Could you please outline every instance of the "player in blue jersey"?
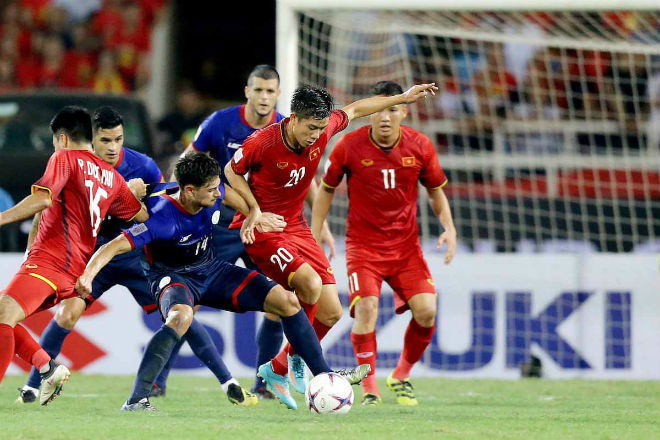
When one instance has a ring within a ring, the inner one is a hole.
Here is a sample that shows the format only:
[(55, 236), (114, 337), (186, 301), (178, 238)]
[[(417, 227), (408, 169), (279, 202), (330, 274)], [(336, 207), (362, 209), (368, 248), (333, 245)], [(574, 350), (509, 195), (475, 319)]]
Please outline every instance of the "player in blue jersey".
[[(92, 294), (84, 301), (79, 298), (72, 298), (62, 301), (56, 315), (41, 335), (40, 344), (53, 359), (58, 355), (65, 339), (88, 306), (115, 285), (121, 285), (127, 288), (139, 305), (148, 313), (155, 311), (156, 307), (140, 263), (140, 249), (117, 257), (95, 278)], [(152, 186), (163, 180), (161, 172), (153, 159), (141, 153), (123, 146), (124, 135), (123, 120), (120, 114), (111, 107), (101, 107), (94, 112), (92, 123), (94, 134), (93, 143), (95, 154), (116, 168), (129, 184), (137, 197), (142, 198), (145, 194), (145, 184)], [(208, 365), (220, 382), (223, 389), (232, 403), (240, 405), (256, 404), (256, 398), (242, 390), (236, 381), (232, 378), (210, 336), (202, 324), (194, 320), (185, 338), (193, 348), (193, 352)], [(97, 248), (106, 243), (118, 235), (123, 228), (131, 227), (128, 223), (109, 218), (102, 223), (97, 242)], [(36, 400), (41, 379), (37, 369), (32, 369), (27, 383), (20, 391), (17, 403), (30, 403)], [(230, 387), (233, 382), (236, 386)]]
[[(83, 298), (91, 292), (94, 277), (114, 256), (145, 246), (145, 265), (151, 289), (165, 323), (154, 335), (147, 346), (131, 395), (121, 408), (128, 411), (153, 410), (148, 398), (152, 383), (170, 355), (173, 348), (188, 329), (192, 320), (194, 307), (199, 304), (235, 312), (254, 311), (266, 311), (280, 316), (285, 335), (296, 351), (306, 362), (313, 374), (330, 371), (314, 331), (295, 295), (256, 271), (239, 267), (214, 257), (214, 248), (209, 243), (219, 220), (223, 201), (247, 215), (246, 226), (240, 231), (243, 242), (254, 242), (254, 226), (259, 232), (282, 231), (286, 225), (280, 216), (261, 212), (257, 204), (249, 206), (231, 187), (225, 187), (220, 180), (220, 169), (217, 162), (204, 153), (198, 152), (180, 158), (174, 170), (180, 192), (172, 196), (165, 195), (148, 199), (149, 220), (134, 226), (96, 251), (76, 285), (76, 289)], [(340, 372), (352, 383), (358, 383), (367, 374), (370, 367), (362, 366)], [(286, 380), (266, 374), (265, 381), (274, 389), (286, 387)], [(290, 396), (284, 402), (289, 408), (296, 409), (296, 403)]]
[[(275, 111), (275, 106), (280, 93), (278, 71), (272, 66), (263, 64), (257, 66), (250, 72), (244, 91), (247, 103), (215, 111), (201, 124), (191, 144), (187, 147), (182, 156), (195, 151), (207, 152), (220, 164), (221, 172), (248, 136), (260, 129), (284, 119), (284, 115)], [(251, 268), (255, 267), (246, 252), (240, 238), (238, 229), (227, 229), (236, 212), (226, 205), (221, 211), (221, 217), (213, 237), (213, 244), (217, 258), (235, 264), (239, 258), (244, 262), (245, 266)], [(266, 362), (276, 355), (281, 347), (283, 338), (281, 325), (277, 316), (266, 314), (257, 334), (258, 355), (257, 366)], [(261, 398), (274, 398), (257, 375), (252, 392)], [(172, 362), (170, 360), (154, 383), (159, 388), (165, 381)], [(227, 183), (223, 173), (221, 174), (223, 183)], [(178, 352), (179, 347), (175, 347), (174, 353)]]

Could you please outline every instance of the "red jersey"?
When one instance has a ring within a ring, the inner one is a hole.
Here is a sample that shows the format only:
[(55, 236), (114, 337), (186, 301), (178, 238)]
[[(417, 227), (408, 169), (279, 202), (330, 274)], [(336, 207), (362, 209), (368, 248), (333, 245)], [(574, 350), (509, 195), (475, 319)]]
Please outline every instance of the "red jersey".
[(35, 241), (29, 252), (28, 262), (37, 261), (42, 265), (77, 276), (82, 273), (94, 250), (101, 221), (108, 214), (123, 220), (129, 220), (139, 212), (141, 205), (131, 192), (122, 176), (110, 165), (89, 151), (77, 150), (58, 150), (51, 156), (44, 174), (32, 187), (32, 192), (40, 189), (48, 190), (53, 204), (43, 212)]
[[(347, 114), (339, 109), (331, 112), (328, 125), (314, 144), (298, 153), (294, 152), (287, 144), (284, 133), (289, 118), (283, 119), (279, 124), (275, 124), (254, 133), (246, 139), (241, 148), (236, 151), (230, 163), (235, 174), (243, 175), (249, 172), (248, 183), (262, 211), (282, 215), (287, 223), (286, 230), (290, 231), (305, 225), (303, 207), (306, 196), (328, 142), (332, 136), (346, 128), (349, 122)], [(245, 217), (238, 211), (229, 228), (239, 228)]]
[(346, 242), (363, 246), (390, 249), (416, 242), (418, 238), (417, 214), (418, 180), (427, 188), (441, 188), (447, 183), (447, 179), (439, 163), (435, 149), (428, 137), (406, 126), (402, 126), (399, 140), (390, 152), (383, 151), (371, 137), (370, 126), (365, 126), (342, 137), (330, 155), (322, 183), (331, 188), (337, 187), (346, 173), (347, 177), (349, 200)]

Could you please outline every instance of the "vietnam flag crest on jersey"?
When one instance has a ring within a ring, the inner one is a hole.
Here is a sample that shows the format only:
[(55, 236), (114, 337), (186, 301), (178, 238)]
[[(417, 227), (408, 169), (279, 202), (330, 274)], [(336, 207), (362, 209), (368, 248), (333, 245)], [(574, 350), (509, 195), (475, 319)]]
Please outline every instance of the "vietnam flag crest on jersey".
[(415, 166), (415, 157), (413, 156), (409, 156), (411, 157), (402, 157), (402, 165), (408, 167)]
[(310, 161), (312, 161), (319, 157), (320, 153), (320, 149), (321, 148), (317, 147), (310, 151), (309, 157)]

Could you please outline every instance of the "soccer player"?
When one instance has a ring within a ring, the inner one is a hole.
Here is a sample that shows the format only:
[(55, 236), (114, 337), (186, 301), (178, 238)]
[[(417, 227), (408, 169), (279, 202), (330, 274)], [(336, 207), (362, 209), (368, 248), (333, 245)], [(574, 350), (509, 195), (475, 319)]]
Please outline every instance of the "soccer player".
[[(411, 103), (437, 90), (434, 84), (415, 85), (405, 93), (394, 96), (378, 96), (357, 101), (339, 110), (333, 110), (333, 98), (326, 90), (304, 85), (295, 90), (291, 104), (292, 116), (251, 135), (236, 152), (225, 168), (225, 173), (231, 186), (242, 195), (248, 204), (283, 216), (287, 224), (284, 233), (266, 233), (255, 231), (253, 225), (238, 212), (230, 227), (235, 228), (242, 227), (255, 239), (245, 247), (251, 259), (266, 275), (283, 286), (290, 286), (296, 293), (320, 341), (340, 317), (342, 311), (331, 266), (323, 251), (313, 238), (303, 214), (303, 204), (306, 197), (314, 199), (316, 186), (312, 184), (319, 163), (330, 138), (345, 128), (350, 120), (367, 115), (395, 105)], [(302, 393), (305, 389), (305, 373), (297, 355), (287, 346), (260, 370), (261, 376), (267, 375), (273, 381), (285, 382), (285, 386), (271, 391), (283, 401), (290, 400), (288, 382), (292, 384), (295, 390)], [(249, 182), (242, 176), (249, 172)]]
[[(275, 111), (275, 105), (280, 94), (278, 70), (268, 64), (257, 65), (251, 72), (244, 90), (247, 103), (215, 111), (201, 124), (191, 144), (187, 147), (182, 156), (195, 151), (208, 152), (219, 164), (222, 170), (249, 135), (260, 129), (284, 119), (283, 115)], [(221, 217), (213, 237), (213, 242), (216, 258), (235, 264), (240, 257), (248, 268), (255, 268), (245, 251), (238, 229), (228, 229), (236, 211), (225, 205), (221, 211)], [(282, 344), (282, 329), (277, 316), (266, 314), (257, 334), (258, 355), (257, 366), (266, 362), (278, 352)], [(267, 391), (261, 378), (256, 377), (252, 391), (261, 398), (273, 398), (272, 394)], [(164, 382), (172, 362), (169, 362), (156, 380), (157, 387)], [(177, 346), (173, 352), (179, 352)]]
[(51, 358), (18, 323), (35, 312), (47, 309), (63, 300), (76, 296), (74, 286), (93, 251), (102, 221), (108, 214), (119, 219), (145, 221), (148, 217), (146, 210), (132, 193), (124, 180), (116, 170), (92, 152), (92, 130), (90, 116), (85, 108), (70, 106), (61, 110), (51, 122), (55, 152), (50, 158), (45, 173), (32, 187), (32, 194), (12, 208), (0, 214), (0, 225), (11, 223), (42, 212), (39, 230), (25, 262), (0, 296), (0, 382), (15, 354), (33, 365), (41, 375), (40, 403), (44, 406), (59, 394), (70, 373), (65, 366), (56, 364)]
[[(148, 313), (155, 311), (156, 307), (148, 285), (144, 271), (140, 263), (140, 249), (117, 257), (96, 277), (92, 294), (84, 300), (77, 297), (65, 299), (61, 303), (55, 316), (41, 336), (40, 345), (52, 358), (56, 358), (61, 349), (63, 342), (87, 307), (115, 285), (121, 285), (127, 288), (139, 305)], [(161, 172), (153, 159), (123, 145), (124, 138), (123, 117), (112, 107), (101, 107), (94, 112), (92, 122), (94, 138), (93, 143), (95, 154), (114, 167), (131, 186), (133, 178), (152, 187), (163, 180)], [(198, 321), (193, 320), (191, 327), (183, 339), (188, 341), (194, 352), (214, 372), (231, 403), (239, 405), (248, 405), (257, 403), (255, 398), (242, 390), (225, 365), (207, 330)], [(97, 248), (114, 238), (120, 233), (122, 228), (131, 227), (129, 223), (112, 219), (105, 219), (100, 228)], [(26, 385), (21, 388), (17, 403), (30, 403), (36, 400), (40, 379), (39, 373), (33, 368)], [(137, 196), (144, 196), (144, 188), (140, 193), (132, 192)]]
[[(166, 195), (148, 199), (150, 220), (134, 226), (98, 250), (89, 262), (76, 287), (82, 297), (90, 293), (94, 276), (116, 255), (128, 252), (137, 247), (144, 246), (148, 264), (147, 273), (152, 291), (165, 324), (156, 332), (147, 346), (130, 398), (122, 405), (122, 410), (135, 411), (140, 410), (153, 411), (148, 398), (152, 383), (170, 355), (173, 348), (191, 324), (194, 306), (198, 304), (236, 312), (265, 310), (280, 316), (286, 336), (305, 360), (314, 374), (330, 371), (322, 355), (321, 348), (312, 328), (294, 295), (256, 271), (239, 267), (215, 258), (209, 242), (219, 219), (223, 201), (246, 215), (250, 224), (262, 231), (281, 231), (285, 225), (281, 216), (261, 212), (254, 204), (249, 205), (234, 191), (221, 183), (219, 164), (206, 154), (198, 152), (180, 158), (174, 169), (180, 192), (173, 196)], [(344, 372), (345, 377), (354, 384), (358, 382), (368, 373), (368, 365)], [(250, 242), (253, 238), (245, 228), (242, 239)], [(284, 402), (291, 408), (296, 409), (296, 403)], [(283, 386), (276, 382), (270, 386)]]
[[(382, 281), (386, 281), (394, 291), (397, 314), (410, 308), (413, 316), (405, 333), (403, 351), (396, 367), (387, 380), (388, 387), (396, 393), (400, 405), (414, 405), (418, 403), (409, 380), (411, 368), (421, 357), (432, 337), (435, 328), (436, 296), (433, 281), (421, 250), (416, 219), (417, 207), (418, 181), (426, 188), (432, 208), (444, 229), (436, 244), (439, 248), (444, 242), (447, 246), (444, 262), (449, 265), (454, 255), (456, 246), (456, 233), (448, 201), (442, 189), (447, 180), (438, 160), (433, 144), (426, 136), (401, 124), (407, 113), (406, 104), (398, 103), (371, 115), (371, 124), (345, 135), (335, 146), (329, 158), (325, 174), (322, 181), (323, 189), (317, 193), (312, 216), (312, 232), (318, 238), (336, 189), (345, 174), (348, 182), (349, 206), (346, 236), (347, 270), (349, 282), (350, 312), (355, 319), (352, 329), (351, 337), (357, 362), (371, 365), (371, 373), (363, 382), (363, 404), (374, 405), (381, 403), (374, 373), (377, 353), (375, 328)], [(384, 97), (398, 95), (403, 91), (398, 84), (388, 81), (381, 81), (372, 88), (373, 95)]]

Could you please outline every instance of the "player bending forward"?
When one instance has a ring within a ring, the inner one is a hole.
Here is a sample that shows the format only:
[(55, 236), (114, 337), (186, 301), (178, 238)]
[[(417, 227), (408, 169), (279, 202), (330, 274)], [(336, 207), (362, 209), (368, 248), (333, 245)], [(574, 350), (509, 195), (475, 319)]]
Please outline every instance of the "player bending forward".
[[(253, 232), (253, 226), (238, 213), (230, 227), (243, 227), (255, 237), (254, 242), (247, 244), (246, 249), (253, 262), (269, 277), (281, 285), (293, 288), (320, 341), (341, 316), (342, 310), (331, 265), (309, 230), (303, 214), (303, 203), (307, 196), (314, 198), (316, 189), (312, 182), (329, 139), (348, 125), (349, 121), (400, 104), (411, 103), (437, 90), (433, 83), (415, 86), (397, 96), (378, 96), (357, 101), (339, 110), (333, 110), (333, 98), (327, 91), (309, 86), (302, 86), (295, 90), (291, 104), (292, 113), (290, 117), (249, 136), (225, 168), (225, 174), (232, 187), (243, 196), (249, 205), (283, 216), (287, 224), (284, 233)], [(289, 344), (276, 357), (259, 369), (260, 377), (279, 385), (270, 390), (292, 409), (296, 404), (289, 391), (289, 380), (298, 392), (305, 391), (305, 370)], [(242, 176), (249, 172), (249, 182)]]
[[(235, 312), (254, 311), (266, 311), (280, 316), (285, 335), (315, 375), (330, 370), (323, 357), (320, 345), (311, 326), (294, 295), (259, 273), (214, 258), (213, 248), (210, 244), (215, 225), (219, 221), (223, 198), (227, 197), (227, 204), (247, 215), (249, 223), (262, 231), (280, 231), (285, 225), (280, 216), (267, 213), (262, 214), (255, 205), (248, 206), (230, 187), (226, 189), (219, 179), (220, 169), (216, 161), (204, 153), (194, 153), (179, 159), (175, 168), (175, 175), (180, 191), (173, 196), (163, 195), (149, 199), (150, 220), (135, 226), (97, 250), (75, 287), (83, 298), (90, 293), (94, 277), (116, 255), (128, 252), (138, 246), (144, 246), (147, 257), (147, 276), (159, 310), (166, 323), (154, 335), (147, 346), (145, 355), (140, 365), (132, 394), (124, 404), (122, 410), (154, 410), (148, 399), (152, 384), (175, 346), (192, 322), (194, 305), (202, 305)], [(351, 383), (358, 383), (368, 373), (369, 365), (341, 372)], [(248, 242), (253, 239), (251, 231), (244, 230), (241, 237)]]
[[(328, 212), (336, 188), (346, 174), (348, 183), (349, 205), (346, 238), (347, 272), (349, 281), (350, 311), (355, 320), (352, 329), (351, 338), (358, 363), (371, 365), (371, 372), (363, 382), (363, 405), (375, 405), (381, 403), (374, 373), (377, 354), (375, 329), (382, 281), (387, 282), (395, 292), (396, 313), (410, 309), (413, 316), (405, 333), (403, 351), (396, 367), (387, 380), (388, 387), (396, 393), (400, 405), (418, 405), (409, 379), (411, 368), (420, 358), (430, 342), (435, 329), (436, 295), (433, 281), (421, 249), (416, 218), (417, 208), (418, 181), (427, 189), (432, 209), (445, 230), (436, 245), (448, 244), (444, 264), (449, 264), (454, 256), (456, 244), (456, 233), (448, 201), (442, 189), (447, 180), (438, 160), (433, 144), (426, 136), (401, 124), (407, 113), (405, 104), (396, 104), (372, 115), (371, 124), (345, 135), (337, 144), (331, 153), (323, 180), (323, 189), (318, 192), (313, 206), (312, 231), (315, 237), (320, 237), (321, 226)], [(372, 88), (373, 95), (382, 97), (398, 95), (403, 91), (398, 84), (383, 80)]]
[(77, 296), (74, 287), (93, 251), (102, 220), (107, 215), (124, 220), (146, 221), (147, 214), (130, 190), (125, 181), (114, 168), (92, 152), (92, 128), (89, 113), (81, 107), (65, 107), (51, 120), (55, 153), (51, 156), (44, 175), (32, 187), (32, 194), (10, 209), (0, 214), (0, 225), (24, 219), (43, 211), (37, 236), (24, 263), (0, 296), (0, 383), (15, 354), (35, 367), (41, 375), (40, 404), (45, 405), (58, 395), (69, 376), (69, 370), (63, 365), (56, 364), (19, 323), (36, 312), (47, 309), (65, 299)]

